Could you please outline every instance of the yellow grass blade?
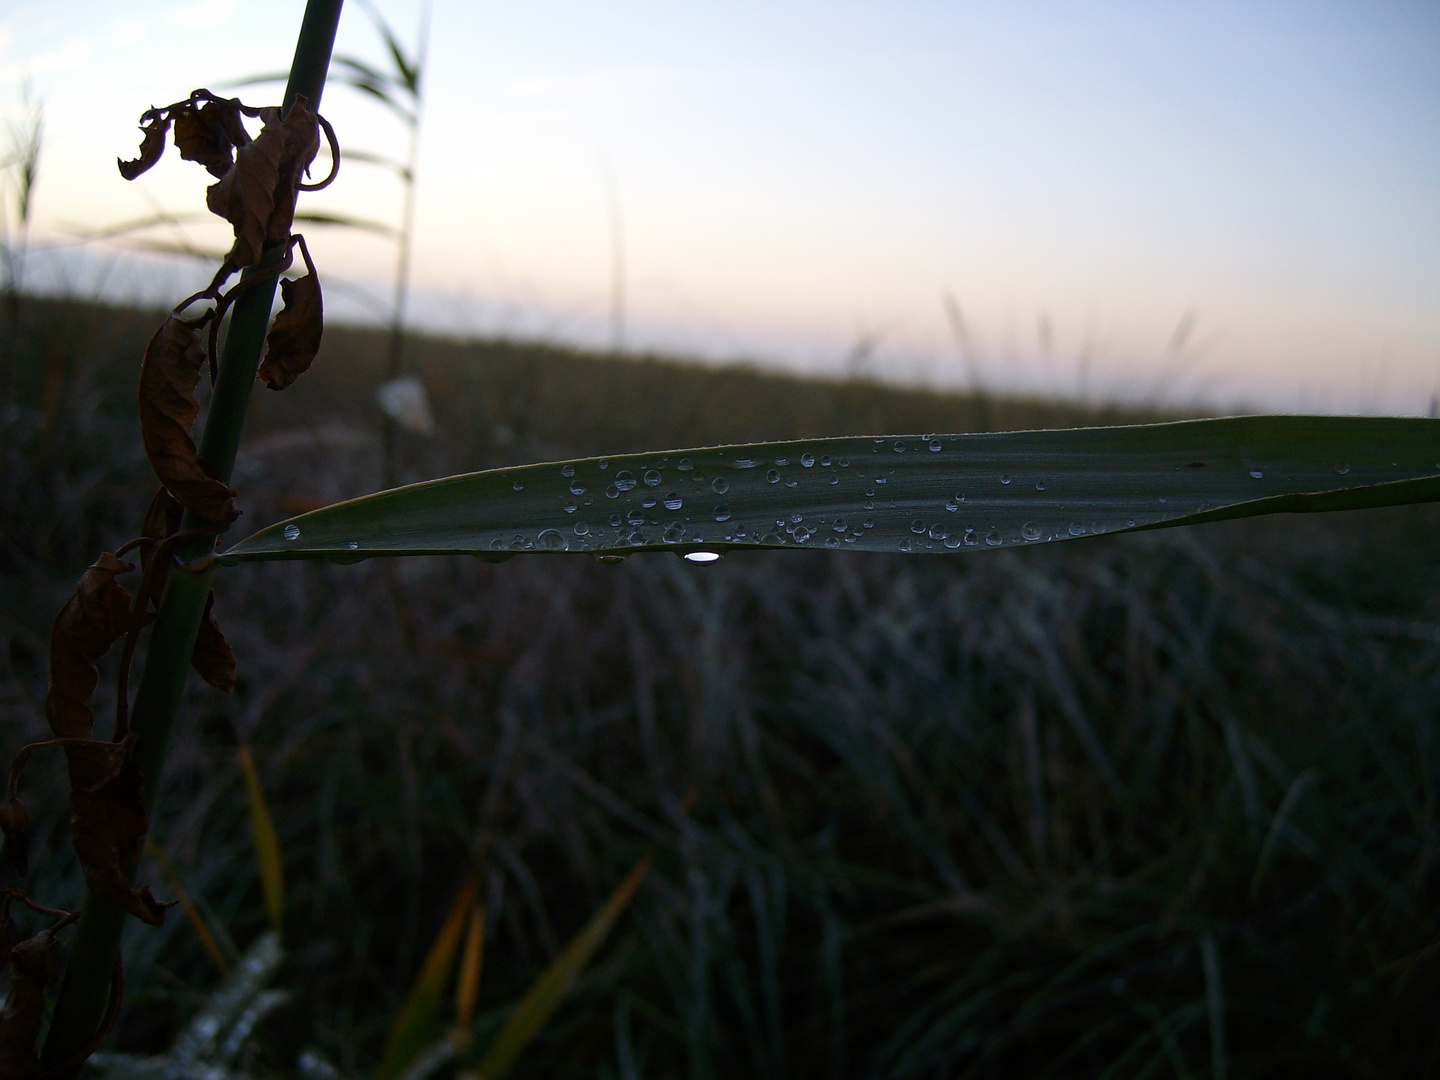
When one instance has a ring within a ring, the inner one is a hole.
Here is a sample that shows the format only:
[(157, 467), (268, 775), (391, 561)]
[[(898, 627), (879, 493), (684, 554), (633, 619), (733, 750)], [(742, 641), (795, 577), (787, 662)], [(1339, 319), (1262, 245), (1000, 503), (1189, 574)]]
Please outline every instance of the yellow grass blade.
[(391, 1030), (383, 1057), (374, 1075), (374, 1080), (395, 1080), (431, 1045), (437, 1025), (442, 998), (473, 903), (477, 885), (477, 876), (473, 872), (466, 879), (423, 963), (415, 982)]
[(654, 854), (649, 852), (635, 865), (608, 900), (539, 977), (517, 1006), (489, 1048), (477, 1071), (484, 1080), (500, 1080), (541, 1030), (572, 987), (590, 959), (601, 944), (649, 870)]
[(208, 925), (182, 885), (174, 865), (155, 843), (148, 836), (145, 841), (145, 850), (158, 863), (166, 877), (171, 890), (193, 928), (202, 946), (215, 964), (222, 977), (230, 974), (231, 966), (210, 930)]
[(456, 984), (455, 1003), (455, 1025), (452, 1037), (452, 1044), (458, 1053), (464, 1052), (468, 1047), (470, 1037), (468, 1029), (474, 1014), (483, 960), (484, 928), (484, 910), (477, 902), (472, 906)]
[(247, 746), (242, 741), (237, 748), (237, 754), (246, 782), (252, 833), (268, 917), (275, 931), (283, 937), (283, 866), (278, 839), (252, 756)]

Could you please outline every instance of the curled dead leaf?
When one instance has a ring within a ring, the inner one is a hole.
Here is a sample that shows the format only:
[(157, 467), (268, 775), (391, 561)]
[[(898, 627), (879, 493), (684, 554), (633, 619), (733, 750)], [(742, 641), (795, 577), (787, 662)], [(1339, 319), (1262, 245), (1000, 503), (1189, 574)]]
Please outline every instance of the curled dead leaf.
[(227, 693), (234, 689), (236, 676), (236, 660), (233, 650), (216, 623), (213, 612), (215, 596), (213, 590), (208, 596), (192, 656), (192, 664), (197, 672), (210, 685)]
[(281, 124), (284, 142), (272, 208), (267, 221), (266, 241), (271, 244), (285, 241), (290, 235), (299, 185), (318, 152), (320, 144), (320, 130), (316, 115), (309, 107), (307, 98), (303, 95), (297, 95)]
[(259, 260), (267, 234), (267, 226), (274, 208), (282, 158), (285, 154), (286, 140), (279, 109), (269, 108), (260, 111), (264, 126), (259, 136), (238, 151), (233, 165), (219, 181), (207, 189), (206, 204), (211, 211), (229, 221), (233, 228), (235, 240), (225, 262), (229, 268), (238, 269), (252, 265)]
[(64, 738), (89, 738), (95, 719), (88, 703), (98, 682), (96, 663), (131, 626), (131, 595), (114, 579), (133, 567), (107, 552), (86, 570), (71, 597), (66, 601), (52, 624), (51, 641), (50, 682), (46, 700), (46, 715), (53, 733)]
[(162, 925), (165, 910), (175, 902), (157, 902), (147, 887), (132, 887), (127, 871), (138, 862), (148, 828), (143, 779), (132, 755), (136, 737), (133, 733), (118, 743), (84, 740), (67, 741), (65, 747), (69, 768), (73, 811), (72, 838), (88, 887), (118, 908), (152, 925)]
[(318, 352), (323, 332), (323, 297), (315, 268), (302, 237), (296, 235), (308, 272), (296, 280), (281, 280), (282, 310), (276, 317), (267, 338), (267, 350), (257, 375), (272, 390), (284, 390), (309, 368)]
[(29, 821), (27, 809), (19, 799), (12, 796), (0, 803), (0, 830), (3, 834), (5, 842), (5, 857), (14, 867), (19, 875), (23, 877), (28, 873), (28, 859)]
[(174, 315), (167, 318), (150, 342), (142, 362), (139, 391), (139, 410), (143, 445), (157, 477), (177, 502), (210, 525), (228, 526), (240, 514), (234, 503), (235, 493), (199, 455), (190, 431), (199, 408), (194, 393), (206, 355), (194, 325)]
[(58, 977), (63, 963), (54, 929), (47, 929), (14, 945), (10, 955), (11, 989), (0, 1022), (0, 1076), (8, 1080), (34, 1080), (39, 1074), (39, 1062), (36, 1043), (43, 1020), (47, 987)]
[(193, 100), (182, 103), (171, 111), (174, 128), (174, 140), (182, 159), (199, 162), (216, 178), (223, 178), (234, 165), (234, 148), (247, 146), (251, 140), (241, 120), (241, 107), (238, 99), (212, 99), (198, 107)]
[(141, 129), (144, 133), (137, 158), (131, 161), (127, 161), (117, 158), (117, 166), (123, 178), (127, 180), (133, 180), (155, 165), (164, 151), (166, 136), (170, 127), (170, 117), (163, 111), (152, 110), (141, 117)]

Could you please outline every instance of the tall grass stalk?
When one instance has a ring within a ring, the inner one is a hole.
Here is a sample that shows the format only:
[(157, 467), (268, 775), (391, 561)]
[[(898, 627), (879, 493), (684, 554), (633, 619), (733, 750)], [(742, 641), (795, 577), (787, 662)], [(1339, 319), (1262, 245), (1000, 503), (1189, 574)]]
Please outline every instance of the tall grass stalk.
[[(138, 737), (135, 760), (146, 783), (147, 810), (152, 816), (169, 738), (177, 712), (214, 570), (207, 560), (214, 546), (206, 539), (181, 552), (182, 566), (169, 576), (151, 636), (149, 651), (131, 715), (131, 729)], [(91, 1042), (105, 1012), (125, 914), (93, 894), (88, 893), (42, 1057), (42, 1067), (53, 1070)], [(235, 307), (200, 445), (201, 454), (227, 482), (231, 474), (276, 289), (275, 276), (244, 292)], [(308, 0), (283, 100), (286, 111), (299, 94), (319, 108), (343, 0)], [(272, 249), (245, 277), (265, 274), (283, 255), (283, 245)]]

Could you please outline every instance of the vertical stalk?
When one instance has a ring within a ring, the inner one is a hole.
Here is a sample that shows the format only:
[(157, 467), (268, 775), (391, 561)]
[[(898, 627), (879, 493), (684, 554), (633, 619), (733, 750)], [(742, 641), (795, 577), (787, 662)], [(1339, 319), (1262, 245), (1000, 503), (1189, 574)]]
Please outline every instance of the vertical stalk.
[[(181, 565), (169, 575), (152, 631), (147, 657), (130, 720), (130, 728), (138, 737), (134, 756), (145, 782), (146, 807), (152, 818), (169, 737), (179, 706), (214, 567), (194, 564), (213, 551), (213, 541), (201, 541), (180, 554)], [(107, 1008), (111, 977), (126, 916), (100, 897), (88, 893), (43, 1052), (42, 1068), (50, 1070), (66, 1062), (91, 1043)], [(229, 481), (273, 302), (276, 278), (245, 291), (235, 304), (199, 449), (221, 477)], [(343, 0), (308, 0), (282, 105), (286, 110), (300, 93), (318, 111)], [(260, 272), (281, 257), (278, 246), (245, 272), (246, 278)], [(55, 1079), (66, 1080), (79, 1074), (78, 1065)]]

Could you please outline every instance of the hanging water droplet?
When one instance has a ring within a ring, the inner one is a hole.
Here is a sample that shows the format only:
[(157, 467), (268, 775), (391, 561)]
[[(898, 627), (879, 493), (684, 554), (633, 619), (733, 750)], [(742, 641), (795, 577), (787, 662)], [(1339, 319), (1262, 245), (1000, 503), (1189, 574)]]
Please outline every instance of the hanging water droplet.
[(731, 516), (731, 510), (727, 504), (720, 504), (715, 507), (713, 516), (716, 522), (723, 522), (729, 520)]
[(550, 551), (561, 551), (568, 550), (568, 540), (557, 530), (552, 528), (541, 531), (537, 537), (536, 546), (543, 550)]
[(727, 492), (729, 486), (728, 481), (723, 477), (717, 477), (711, 482), (711, 487), (714, 492), (718, 494), (723, 494)]
[(512, 489), (517, 492), (522, 491), (524, 487), (524, 483), (519, 480), (515, 480), (512, 484)]
[(683, 504), (682, 496), (676, 492), (671, 492), (664, 497), (664, 505), (667, 510), (674, 511), (679, 510)]
[(780, 479), (780, 476), (777, 470), (772, 468), (766, 472), (765, 477), (767, 481), (772, 484), (778, 483)]
[(711, 551), (692, 551), (684, 554), (683, 558), (688, 562), (696, 564), (710, 564), (719, 561), (722, 557), (720, 553)]
[(1039, 526), (1034, 522), (1026, 522), (1022, 527), (1022, 535), (1026, 541), (1034, 541), (1040, 539), (1042, 532)]
[(931, 452), (939, 452), (943, 449), (943, 445), (940, 439), (936, 438), (930, 441), (929, 448)]
[(598, 562), (606, 564), (617, 564), (623, 562), (627, 556), (620, 553), (605, 553), (595, 556)]
[(575, 470), (573, 464), (567, 464), (562, 467), (561, 472), (564, 477), (569, 478), (574, 476)]
[(620, 470), (615, 474), (613, 486), (621, 492), (626, 492), (632, 490), (636, 485), (636, 480), (632, 472), (628, 470)]
[(693, 461), (687, 457), (682, 457), (677, 464), (677, 468), (681, 471), (691, 471), (694, 467)]
[(800, 461), (803, 468), (811, 468), (815, 463), (815, 459), (813, 454), (807, 452), (801, 454)]
[(300, 535), (300, 528), (296, 525), (292, 524), (286, 526), (283, 531), (284, 539), (292, 541), (298, 539)]

